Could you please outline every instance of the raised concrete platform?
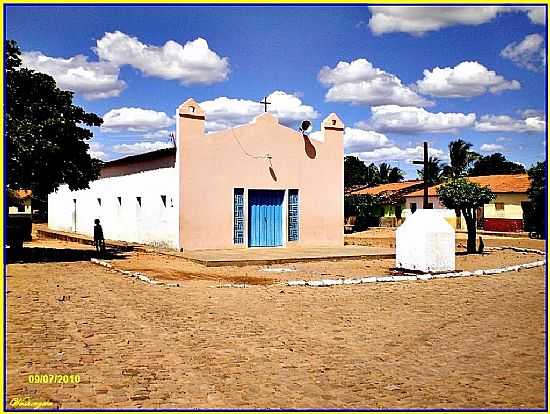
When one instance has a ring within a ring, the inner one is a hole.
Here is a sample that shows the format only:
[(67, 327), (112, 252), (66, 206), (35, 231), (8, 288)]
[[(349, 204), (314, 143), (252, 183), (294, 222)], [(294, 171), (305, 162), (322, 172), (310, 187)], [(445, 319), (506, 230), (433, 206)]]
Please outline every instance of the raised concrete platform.
[(207, 250), (184, 252), (180, 254), (188, 260), (210, 267), (217, 266), (236, 266), (282, 264), (289, 263), (319, 261), (356, 260), (391, 259), (395, 259), (395, 250), (387, 248), (377, 248), (362, 246), (344, 246), (342, 247), (303, 247), (281, 248), (260, 248), (238, 249), (216, 250)]
[[(157, 253), (185, 259), (208, 267), (223, 266), (240, 266), (277, 264), (318, 261), (390, 259), (395, 259), (395, 249), (363, 246), (321, 247), (264, 248), (233, 249), (217, 250), (203, 250), (179, 252), (174, 250), (165, 250), (134, 243), (106, 240), (107, 247), (123, 250), (137, 250)], [(91, 237), (81, 234), (48, 229), (46, 225), (38, 225), (34, 227), (38, 237), (62, 240), (91, 245), (94, 241)]]
[[(94, 245), (93, 238), (89, 236), (77, 233), (48, 229), (46, 224), (35, 224), (33, 226), (37, 236), (41, 238), (46, 238), (66, 241), (89, 245)], [(121, 241), (105, 240), (106, 247), (129, 251), (140, 245), (137, 244), (124, 242)]]

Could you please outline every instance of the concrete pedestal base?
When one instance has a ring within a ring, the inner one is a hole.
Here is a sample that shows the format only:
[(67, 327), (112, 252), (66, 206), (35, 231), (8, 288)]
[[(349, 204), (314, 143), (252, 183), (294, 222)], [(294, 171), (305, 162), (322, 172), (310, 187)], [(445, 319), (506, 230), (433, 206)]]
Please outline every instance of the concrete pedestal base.
[(455, 231), (436, 209), (429, 210), (418, 210), (407, 218), (403, 224), (396, 231), (396, 267), (401, 268), (426, 272), (439, 272), (455, 270)]

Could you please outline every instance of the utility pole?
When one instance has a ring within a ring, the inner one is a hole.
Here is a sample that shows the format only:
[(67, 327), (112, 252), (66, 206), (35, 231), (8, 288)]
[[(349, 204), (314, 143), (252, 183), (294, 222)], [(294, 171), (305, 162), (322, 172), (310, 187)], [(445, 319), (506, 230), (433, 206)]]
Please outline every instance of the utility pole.
[(413, 161), (412, 164), (423, 164), (424, 171), (423, 174), (423, 209), (428, 209), (428, 195), (429, 181), (428, 158), (428, 143), (424, 141), (423, 146), (423, 153), (424, 151), (423, 161)]

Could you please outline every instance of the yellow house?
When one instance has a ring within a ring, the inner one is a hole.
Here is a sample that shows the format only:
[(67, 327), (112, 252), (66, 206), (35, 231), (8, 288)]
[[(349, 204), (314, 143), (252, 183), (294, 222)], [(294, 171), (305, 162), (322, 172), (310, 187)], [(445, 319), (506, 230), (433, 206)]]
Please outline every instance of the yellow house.
[[(478, 224), (478, 228), (489, 231), (510, 232), (517, 232), (524, 231), (524, 218), (531, 205), (527, 194), (530, 186), (530, 181), (527, 174), (515, 174), (511, 175), (499, 175), (472, 177), (468, 177), (469, 180), (482, 186), (489, 186), (496, 196), (493, 201), (479, 208), (476, 213)], [(466, 224), (463, 217), (456, 217), (455, 212), (444, 207), (437, 196), (437, 186), (429, 187), (429, 201), (431, 208), (447, 210), (445, 216), (448, 221), (457, 228), (466, 229)], [(412, 213), (418, 208), (422, 208), (423, 200), (423, 191), (419, 190), (406, 195), (406, 207), (404, 211), (404, 217)]]

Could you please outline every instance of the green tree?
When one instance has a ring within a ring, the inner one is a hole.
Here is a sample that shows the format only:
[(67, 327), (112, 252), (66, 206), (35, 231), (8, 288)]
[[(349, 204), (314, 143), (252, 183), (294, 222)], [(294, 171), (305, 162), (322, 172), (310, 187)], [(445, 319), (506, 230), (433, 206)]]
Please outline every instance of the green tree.
[(495, 195), (490, 189), (471, 182), (463, 177), (458, 179), (452, 179), (439, 187), (437, 191), (440, 200), (444, 206), (450, 209), (460, 210), (466, 221), (468, 235), (467, 246), (467, 253), (476, 253), (476, 209), (494, 199)]
[[(446, 179), (456, 179), (465, 176), (468, 168), (475, 160), (479, 158), (480, 155), (471, 150), (472, 144), (461, 139), (456, 139), (458, 140), (451, 141), (448, 146), (449, 152), (450, 164), (443, 167), (442, 172), (442, 176)], [(460, 220), (460, 210), (455, 209), (457, 220)]]
[(547, 187), (547, 161), (539, 162), (530, 168), (528, 172), (530, 178), (531, 184), (528, 194), (532, 204), (532, 217), (530, 217), (531, 224), (542, 237), (546, 238), (547, 229), (546, 224), (547, 211), (546, 204), (546, 196), (545, 192)]
[(507, 160), (503, 154), (499, 153), (494, 153), (487, 156), (482, 156), (474, 162), (473, 166), (469, 169), (468, 174), (470, 176), (481, 176), (507, 174), (517, 174), (526, 173), (525, 168), (520, 164)]
[(458, 140), (451, 141), (448, 146), (449, 150), (450, 164), (443, 167), (442, 175), (446, 178), (459, 178), (465, 176), (469, 166), (479, 158), (480, 155), (471, 150), (472, 144), (461, 139), (456, 139)]
[(404, 178), (403, 172), (397, 167), (391, 167), (388, 163), (382, 162), (378, 168), (380, 179), (380, 184), (390, 183), (401, 182)]
[[(440, 159), (435, 156), (430, 156), (428, 160), (428, 166), (427, 164), (428, 172), (428, 184), (431, 185), (438, 184), (442, 179), (442, 172), (445, 165), (441, 163)], [(421, 180), (424, 180), (424, 168), (417, 170), (418, 175)]]
[(397, 167), (392, 167), (388, 175), (388, 181), (389, 183), (393, 183), (400, 182), (404, 180), (404, 174), (402, 170)]
[(380, 209), (379, 205), (381, 200), (376, 196), (365, 194), (351, 194), (344, 197), (344, 213), (345, 217), (356, 216), (357, 220), (355, 229), (357, 230), (365, 229), (369, 226), (378, 224)]
[(89, 181), (98, 179), (101, 161), (91, 158), (87, 151), (89, 147), (86, 141), (93, 137), (92, 132), (82, 126), (100, 126), (103, 119), (92, 113), (87, 113), (83, 109), (72, 104), (73, 92), (58, 90), (54, 79), (50, 76), (21, 67), (20, 51), (15, 41), (5, 42), (6, 60), (7, 100), (7, 141), (8, 171), (7, 179), (9, 187), (13, 189), (31, 189), (39, 198), (43, 198), (51, 192), (56, 190), (60, 184), (67, 183), (71, 190), (88, 188)]
[(353, 156), (346, 156), (344, 159), (344, 184), (345, 188), (349, 188), (353, 186), (362, 185), (366, 185), (366, 177), (368, 172), (367, 167), (364, 162), (357, 157)]
[(378, 169), (380, 177), (380, 182), (386, 184), (384, 183), (388, 183), (388, 178), (391, 167), (387, 163), (383, 162), (378, 166)]
[(377, 166), (373, 163), (372, 163), (367, 166), (366, 183), (369, 187), (375, 186), (380, 184), (381, 183), (381, 179), (379, 170)]

